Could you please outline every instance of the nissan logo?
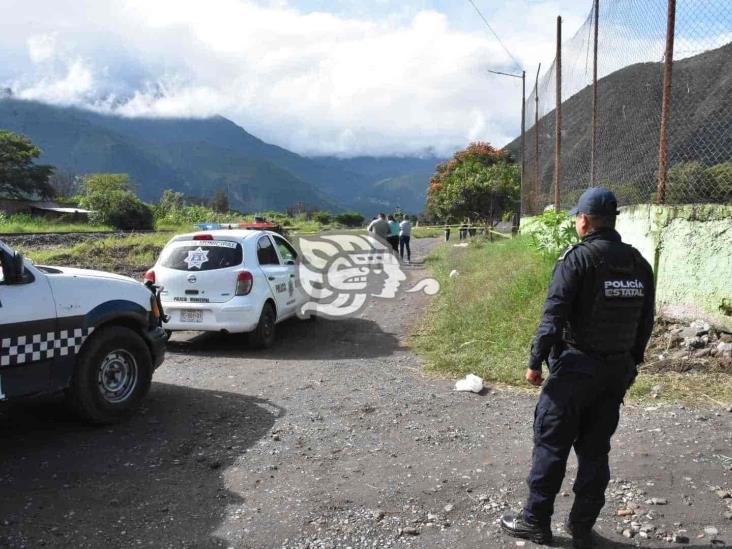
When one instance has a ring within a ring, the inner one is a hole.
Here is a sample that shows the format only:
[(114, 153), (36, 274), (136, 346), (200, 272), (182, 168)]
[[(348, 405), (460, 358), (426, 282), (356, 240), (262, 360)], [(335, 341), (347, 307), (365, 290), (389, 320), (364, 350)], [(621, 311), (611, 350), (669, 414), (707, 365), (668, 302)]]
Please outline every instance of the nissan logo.
[(195, 275), (193, 274), (189, 274), (187, 277), (188, 282), (192, 284), (196, 283), (197, 279)]

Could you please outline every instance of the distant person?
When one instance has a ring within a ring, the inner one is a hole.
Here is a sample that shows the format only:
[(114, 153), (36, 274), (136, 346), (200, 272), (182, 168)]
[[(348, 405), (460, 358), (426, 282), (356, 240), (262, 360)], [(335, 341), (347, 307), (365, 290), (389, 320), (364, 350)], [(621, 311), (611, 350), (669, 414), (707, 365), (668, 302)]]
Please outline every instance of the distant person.
[(411, 257), (410, 242), (412, 226), (408, 216), (405, 216), (400, 224), (399, 239), (399, 253), (402, 260), (404, 259), (404, 253), (406, 248), (407, 258), (407, 263), (411, 263)]
[(389, 214), (387, 218), (390, 229), (390, 233), (387, 240), (392, 247), (395, 252), (398, 252), (399, 240), (400, 228), (400, 224), (395, 218), (393, 214)]
[(368, 227), (368, 231), (374, 233), (374, 235), (382, 239), (387, 241), (390, 233), (390, 228), (389, 224), (386, 220), (386, 215), (383, 213), (379, 213), (378, 217), (371, 222)]

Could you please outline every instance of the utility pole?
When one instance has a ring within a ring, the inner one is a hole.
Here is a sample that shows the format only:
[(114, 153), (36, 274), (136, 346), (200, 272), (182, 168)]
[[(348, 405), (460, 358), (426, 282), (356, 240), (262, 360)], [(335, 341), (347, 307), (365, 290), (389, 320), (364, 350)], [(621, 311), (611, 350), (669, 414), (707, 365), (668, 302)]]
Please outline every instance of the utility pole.
[(539, 103), (538, 80), (540, 72), (541, 63), (539, 63), (536, 76), (535, 85), (535, 112), (534, 129), (535, 163), (533, 193), (532, 193), (535, 211), (537, 207), (539, 188)]
[(519, 202), (519, 207), (518, 218), (514, 225), (514, 229), (518, 229), (520, 223), (520, 219), (522, 211), (522, 207), (521, 202), (523, 198), (523, 191), (525, 187), (525, 102), (526, 100), (525, 95), (526, 91), (525, 78), (525, 70), (523, 70), (521, 75), (514, 74), (498, 71), (488, 70), (489, 73), (516, 78), (520, 78), (522, 81), (521, 117), (521, 130), (520, 145), (521, 167), (521, 196)]
[(521, 149), (521, 196), (519, 202), (519, 206), (518, 219), (516, 223), (516, 228), (518, 229), (520, 225), (520, 219), (523, 209), (523, 194), (525, 187), (525, 117), (526, 71), (522, 70), (522, 92), (521, 115), (521, 141), (520, 145)]
[(593, 58), (593, 77), (592, 100), (591, 158), (590, 181), (590, 186), (594, 186), (596, 181), (597, 165), (597, 89), (598, 67), (598, 34), (599, 12), (599, 0), (594, 0), (594, 35)]
[(675, 20), (676, 0), (668, 0), (667, 29), (663, 79), (663, 91), (659, 146), (659, 164), (658, 173), (657, 204), (664, 204), (666, 195), (667, 147), (667, 140), (670, 102), (671, 94), (674, 39), (675, 29)]
[(561, 16), (557, 16), (556, 53), (556, 59), (555, 63), (556, 77), (556, 96), (555, 119), (555, 171), (554, 176), (555, 190), (554, 203), (556, 212), (560, 212), (560, 191), (561, 169), (561, 125), (562, 119), (561, 114), (561, 94), (562, 76), (561, 53)]

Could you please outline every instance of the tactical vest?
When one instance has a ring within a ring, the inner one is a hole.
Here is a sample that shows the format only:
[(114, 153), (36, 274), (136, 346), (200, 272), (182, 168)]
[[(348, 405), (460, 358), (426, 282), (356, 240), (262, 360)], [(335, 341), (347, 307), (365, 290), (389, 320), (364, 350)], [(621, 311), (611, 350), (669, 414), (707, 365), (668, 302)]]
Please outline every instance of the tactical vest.
[(634, 346), (641, 317), (645, 297), (650, 289), (646, 286), (651, 283), (648, 279), (641, 254), (631, 246), (623, 243), (604, 240), (596, 240), (579, 244), (590, 252), (595, 271), (594, 280), (590, 283), (594, 288), (594, 299), (584, 299), (579, 308), (568, 322), (564, 332), (564, 338), (567, 343), (585, 352), (602, 356), (610, 356), (630, 352)]

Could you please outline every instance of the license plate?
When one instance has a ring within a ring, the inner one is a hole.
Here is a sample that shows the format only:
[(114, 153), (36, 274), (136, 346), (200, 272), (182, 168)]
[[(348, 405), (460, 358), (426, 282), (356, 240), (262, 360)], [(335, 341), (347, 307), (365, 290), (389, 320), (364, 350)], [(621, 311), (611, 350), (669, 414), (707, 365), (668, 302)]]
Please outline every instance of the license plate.
[(181, 322), (202, 323), (203, 319), (203, 311), (193, 310), (181, 310)]

